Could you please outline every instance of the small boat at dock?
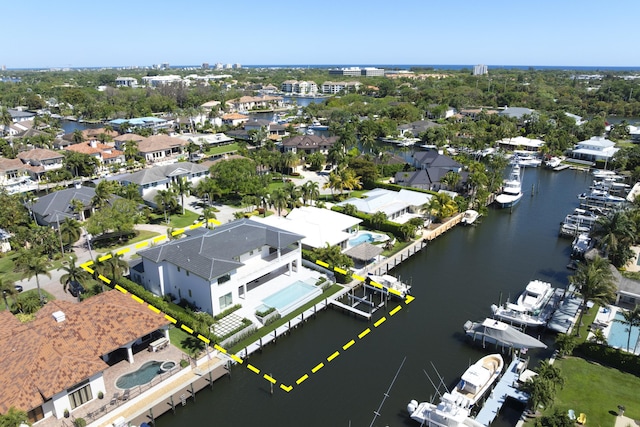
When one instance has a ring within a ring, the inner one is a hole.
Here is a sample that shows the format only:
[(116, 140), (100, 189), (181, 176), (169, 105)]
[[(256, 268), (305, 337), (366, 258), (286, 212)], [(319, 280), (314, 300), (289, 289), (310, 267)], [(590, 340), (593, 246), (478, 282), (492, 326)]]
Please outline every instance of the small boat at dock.
[(463, 214), (463, 216), (461, 220), (461, 224), (466, 225), (472, 225), (477, 219), (480, 215), (479, 212), (471, 209), (467, 209)]
[(481, 322), (475, 322), (467, 321), (464, 325), (465, 334), (475, 341), (480, 340), (484, 348), (487, 343), (511, 349), (547, 348), (546, 344), (512, 326), (500, 321), (491, 318), (487, 318)]
[(502, 306), (492, 305), (491, 308), (494, 316), (501, 321), (522, 326), (535, 327), (539, 327), (545, 325), (551, 313), (545, 309), (555, 292), (550, 283), (544, 282), (537, 280), (533, 280), (528, 283), (524, 291), (520, 294), (515, 303), (506, 303)]
[(509, 208), (515, 206), (521, 199), (523, 194), (522, 191), (522, 178), (521, 167), (517, 164), (512, 167), (512, 168), (508, 178), (504, 180), (502, 193), (496, 197), (495, 201), (500, 208)]

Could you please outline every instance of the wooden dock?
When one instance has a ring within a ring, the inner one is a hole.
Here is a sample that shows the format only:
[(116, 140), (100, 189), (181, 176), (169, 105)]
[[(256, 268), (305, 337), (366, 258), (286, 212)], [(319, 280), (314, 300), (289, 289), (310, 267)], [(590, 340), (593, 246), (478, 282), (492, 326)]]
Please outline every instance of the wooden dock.
[(570, 165), (566, 164), (562, 164), (558, 166), (554, 168), (553, 167), (553, 171), (561, 171), (570, 168)]

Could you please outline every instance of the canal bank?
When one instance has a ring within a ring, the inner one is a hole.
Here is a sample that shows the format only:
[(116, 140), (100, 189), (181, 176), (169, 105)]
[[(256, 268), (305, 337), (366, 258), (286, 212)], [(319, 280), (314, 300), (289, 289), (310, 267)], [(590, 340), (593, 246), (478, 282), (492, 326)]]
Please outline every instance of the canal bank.
[[(448, 386), (454, 384), (467, 367), (487, 352), (469, 344), (462, 328), (466, 320), (481, 320), (490, 314), (490, 305), (520, 292), (529, 280), (538, 279), (550, 282), (555, 287), (564, 287), (571, 272), (566, 269), (570, 251), (570, 242), (557, 236), (558, 225), (564, 216), (578, 206), (576, 195), (587, 189), (592, 179), (588, 174), (569, 170), (558, 172), (539, 170), (526, 170), (524, 180), (525, 196), (513, 212), (492, 209), (477, 227), (455, 227), (394, 268), (391, 274), (411, 280), (414, 301), (389, 318), (387, 310), (377, 313), (370, 321), (375, 323), (385, 316), (389, 319), (374, 330), (370, 322), (333, 310), (321, 311), (314, 322), (307, 322), (295, 333), (280, 337), (277, 343), (251, 356), (251, 363), (282, 381), (293, 384), (306, 372), (310, 378), (288, 393), (278, 390), (271, 394), (268, 382), (241, 366), (233, 367), (230, 380), (217, 381), (212, 388), (206, 387), (192, 400), (156, 420), (158, 427), (190, 425), (248, 426), (257, 424), (275, 426), (303, 423), (308, 426), (345, 425), (369, 425), (404, 357), (408, 358), (381, 408), (375, 425), (414, 426), (415, 422), (408, 419), (406, 406), (410, 399), (427, 400), (434, 392), (423, 372), (435, 365)], [(326, 358), (368, 327), (373, 331), (329, 363)], [(493, 426), (513, 426), (520, 414), (503, 409)], [(529, 352), (532, 362), (552, 355), (550, 350)], [(544, 334), (541, 338), (550, 346), (556, 334)], [(321, 360), (326, 366), (312, 373)]]

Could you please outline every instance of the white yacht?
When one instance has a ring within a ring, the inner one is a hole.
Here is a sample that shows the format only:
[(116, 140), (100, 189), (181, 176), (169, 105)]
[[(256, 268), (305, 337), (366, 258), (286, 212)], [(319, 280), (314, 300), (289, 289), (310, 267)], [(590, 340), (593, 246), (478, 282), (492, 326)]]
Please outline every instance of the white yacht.
[(562, 159), (558, 157), (552, 157), (545, 161), (545, 167), (552, 169), (557, 167), (561, 165), (562, 161)]
[(571, 257), (576, 258), (582, 258), (588, 250), (590, 250), (593, 244), (591, 237), (586, 233), (582, 233), (577, 235), (574, 239), (572, 243), (572, 250)]
[(533, 280), (528, 283), (525, 289), (518, 297), (516, 303), (506, 303), (502, 306), (492, 305), (491, 308), (495, 317), (505, 322), (525, 326), (536, 327), (545, 325), (551, 313), (544, 310), (547, 304), (550, 300), (555, 292), (550, 283), (537, 280)]
[(407, 405), (407, 409), (412, 419), (420, 423), (421, 426), (432, 427), (486, 427), (470, 416), (470, 410), (462, 407), (457, 404), (449, 393), (442, 394), (440, 402), (436, 405), (429, 402), (423, 402), (419, 403), (414, 399)]
[(504, 208), (508, 208), (516, 205), (521, 199), (523, 194), (522, 191), (522, 176), (521, 167), (516, 164), (512, 168), (508, 178), (504, 180), (502, 193), (497, 196), (495, 200), (499, 207)]
[(471, 209), (469, 209), (464, 212), (461, 220), (461, 224), (466, 225), (470, 225), (474, 223), (480, 215), (479, 212)]
[(538, 167), (542, 164), (542, 160), (539, 158), (530, 154), (518, 153), (511, 158), (510, 165), (518, 165), (524, 167)]

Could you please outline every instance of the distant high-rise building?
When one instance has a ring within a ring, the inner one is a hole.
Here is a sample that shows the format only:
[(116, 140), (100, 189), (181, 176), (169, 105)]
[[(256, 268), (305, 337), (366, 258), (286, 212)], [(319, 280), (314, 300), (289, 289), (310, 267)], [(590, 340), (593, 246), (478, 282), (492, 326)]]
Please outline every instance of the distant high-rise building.
[(475, 65), (473, 69), (473, 75), (483, 75), (488, 74), (488, 68), (486, 65), (480, 64), (479, 65)]
[(225, 67), (225, 69), (232, 69), (232, 64), (226, 64)]
[(2, 71), (6, 71), (6, 65), (2, 65)]
[(205, 70), (209, 69), (209, 63), (202, 63), (202, 69), (206, 69)]
[(161, 66), (162, 69), (166, 70), (170, 68), (170, 64), (168, 63), (162, 63)]
[(223, 64), (221, 63), (216, 63), (215, 65), (215, 69), (218, 70), (223, 69)]
[(235, 65), (234, 63), (234, 68), (236, 69), (240, 69), (242, 68), (241, 64), (237, 63)]

